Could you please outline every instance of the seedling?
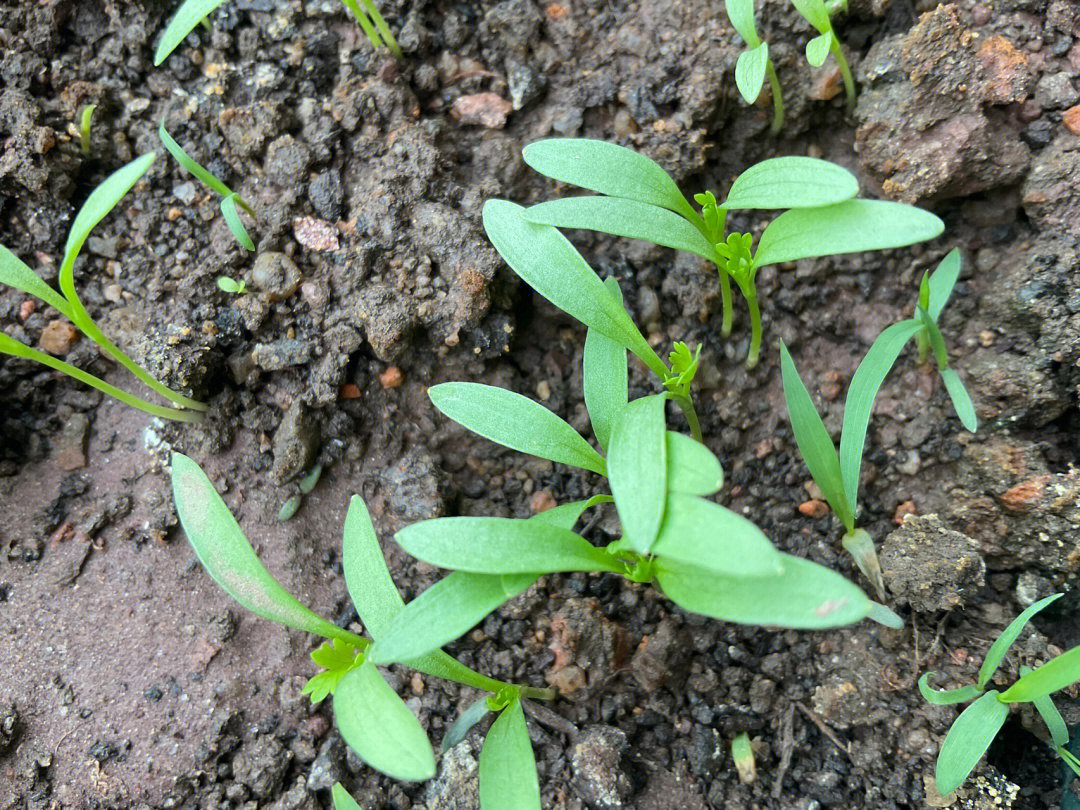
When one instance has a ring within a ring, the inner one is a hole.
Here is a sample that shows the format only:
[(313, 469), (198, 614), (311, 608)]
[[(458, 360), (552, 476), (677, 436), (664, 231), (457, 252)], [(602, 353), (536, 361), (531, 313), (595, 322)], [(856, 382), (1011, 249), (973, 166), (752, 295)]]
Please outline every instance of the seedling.
[(729, 20), (747, 46), (738, 58), (735, 70), (735, 80), (738, 91), (747, 104), (754, 105), (760, 96), (765, 79), (769, 82), (775, 115), (769, 132), (774, 135), (782, 129), (784, 117), (784, 108), (782, 94), (775, 68), (769, 54), (768, 43), (761, 40), (756, 29), (753, 0), (725, 0), (725, 9)]
[[(596, 196), (570, 197), (549, 201), (524, 209), (504, 201), (490, 200), (484, 206), (484, 222), (489, 238), (510, 266), (543, 296), (589, 325), (532, 282), (541, 272), (563, 298), (574, 297), (584, 260), (569, 247), (550, 258), (540, 246), (555, 244), (544, 228), (580, 228), (648, 241), (701, 256), (716, 264), (720, 278), (723, 311), (722, 334), (730, 334), (732, 318), (730, 282), (734, 280), (748, 304), (752, 333), (746, 364), (752, 367), (758, 363), (763, 329), (755, 282), (760, 267), (806, 258), (899, 247), (937, 237), (945, 227), (939, 218), (918, 208), (888, 201), (851, 199), (859, 192), (856, 177), (840, 166), (808, 157), (790, 156), (761, 161), (737, 176), (722, 204), (709, 191), (695, 196), (700, 214), (686, 199), (670, 176), (651, 159), (618, 145), (588, 139), (550, 139), (531, 144), (522, 151), (525, 162), (544, 175), (597, 192)], [(754, 252), (752, 234), (726, 233), (726, 218), (729, 210), (786, 209), (764, 229)], [(541, 271), (525, 264), (542, 265)], [(649, 366), (664, 378), (658, 367)]]
[[(832, 26), (829, 10), (823, 0), (791, 0), (800, 15), (818, 31), (819, 35), (810, 40), (806, 47), (806, 59), (813, 67), (821, 67), (830, 53), (834, 56), (841, 73), (845, 87), (848, 109), (853, 108), (856, 100), (856, 90), (850, 67), (844, 55), (840, 41)], [(846, 0), (842, 6), (846, 11)]]
[[(170, 21), (162, 35), (155, 53), (154, 62), (155, 67), (160, 65), (180, 44), (195, 27), (201, 23), (204, 27), (209, 28), (206, 17), (223, 4), (226, 0), (184, 0)], [(343, 5), (352, 13), (374, 48), (385, 45), (397, 59), (402, 59), (402, 52), (385, 20), (372, 0), (342, 0)]]
[(90, 142), (92, 117), (97, 105), (91, 104), (84, 107), (81, 112), (80, 119), (80, 128), (79, 126), (81, 154), (85, 157), (90, 157)]
[(129, 163), (111, 175), (91, 193), (77, 214), (69, 233), (59, 274), (60, 294), (50, 287), (24, 263), (5, 247), (0, 246), (0, 282), (33, 296), (56, 309), (107, 354), (126, 368), (147, 386), (173, 403), (176, 407), (161, 406), (126, 392), (75, 366), (18, 342), (6, 334), (0, 333), (0, 352), (32, 360), (60, 371), (93, 387), (131, 406), (153, 415), (178, 421), (199, 421), (207, 406), (172, 390), (155, 379), (106, 337), (85, 309), (74, 287), (74, 266), (82, 247), (92, 230), (119, 202), (149, 168), (155, 157), (155, 153), (148, 153)]
[(226, 223), (238, 243), (247, 251), (254, 252), (255, 247), (242, 222), (236, 209), (238, 205), (253, 218), (257, 217), (252, 208), (236, 193), (210, 172), (190, 157), (170, 135), (162, 122), (159, 128), (159, 136), (167, 151), (180, 163), (183, 168), (221, 196), (220, 208)]
[(938, 790), (941, 795), (948, 795), (962, 784), (989, 747), (1006, 720), (1011, 703), (1032, 703), (1046, 725), (1051, 739), (1051, 747), (1074, 772), (1080, 775), (1080, 762), (1066, 747), (1069, 743), (1068, 728), (1049, 695), (1080, 680), (1080, 647), (1075, 647), (1033, 670), (1020, 666), (1020, 678), (1003, 691), (986, 688), (1010, 648), (1031, 618), (1063, 594), (1054, 594), (1031, 605), (1014, 620), (991, 646), (978, 673), (976, 684), (949, 690), (939, 690), (929, 687), (929, 680), (935, 673), (925, 672), (918, 681), (919, 690), (928, 702), (939, 706), (973, 701), (953, 722), (939, 751), (935, 775)]
[(244, 280), (237, 281), (227, 276), (221, 276), (217, 278), (216, 283), (219, 289), (229, 294), (238, 295), (245, 293), (247, 291), (246, 284)]
[[(303, 690), (315, 703), (332, 694), (334, 715), (341, 737), (368, 765), (396, 779), (415, 781), (431, 778), (435, 773), (435, 759), (428, 737), (414, 715), (378, 672), (372, 651), (404, 606), (388, 571), (365, 504), (357, 495), (352, 498), (345, 521), (342, 560), (347, 587), (369, 638), (341, 628), (311, 612), (283, 588), (261, 564), (252, 547), (207, 476), (192, 459), (176, 452), (172, 458), (172, 484), (178, 516), (191, 544), (210, 576), (237, 602), (259, 616), (328, 639), (310, 655), (323, 670), (308, 681)], [(554, 698), (552, 690), (506, 683), (481, 675), (439, 650), (410, 658), (408, 667), (490, 693), (484, 709), (500, 713), (487, 734), (480, 760), (480, 795), (484, 810), (507, 808), (540, 808), (536, 769), (521, 707), (523, 700)], [(571, 504), (534, 517), (532, 523), (570, 529), (584, 508), (582, 504)], [(334, 788), (334, 801), (337, 808), (356, 807), (344, 789)]]
[[(847, 530), (842, 541), (844, 547), (854, 558), (859, 568), (875, 587), (880, 597), (884, 599), (884, 586), (873, 540), (865, 530), (856, 527), (860, 470), (873, 404), (881, 385), (909, 340), (930, 333), (944, 358), (944, 344), (935, 324), (949, 298), (960, 269), (960, 251), (952, 250), (928, 279), (924, 274), (917, 309), (918, 317), (891, 325), (878, 336), (853, 375), (846, 397), (839, 455), (785, 346), (781, 341), (781, 369), (786, 402), (796, 442), (810, 472), (825, 498)], [(963, 426), (973, 432), (978, 428), (974, 408), (957, 374), (939, 359), (942, 377)]]
[(749, 737), (746, 732), (742, 732), (733, 739), (731, 747), (732, 756), (741, 784), (752, 784), (756, 779), (756, 765), (754, 755)]

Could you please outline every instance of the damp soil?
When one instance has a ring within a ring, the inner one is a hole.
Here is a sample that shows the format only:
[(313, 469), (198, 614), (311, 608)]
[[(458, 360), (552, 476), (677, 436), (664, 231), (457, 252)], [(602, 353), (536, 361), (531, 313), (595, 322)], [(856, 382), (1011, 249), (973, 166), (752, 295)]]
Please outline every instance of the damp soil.
[[(906, 622), (899, 632), (866, 623), (828, 634), (741, 627), (683, 613), (653, 589), (608, 575), (549, 575), (449, 648), (466, 663), (500, 678), (556, 687), (560, 696), (529, 720), (545, 808), (913, 808), (944, 806), (932, 783), (934, 758), (957, 708), (925, 705), (913, 685), (930, 668), (943, 686), (971, 682), (987, 647), (1015, 613), (1051, 591), (1066, 593), (1013, 648), (1000, 679), (1080, 642), (1077, 597), (1080, 536), (1080, 12), (1071, 0), (925, 1), (855, 0), (839, 27), (862, 90), (855, 109), (846, 110), (835, 66), (812, 71), (800, 56), (811, 31), (783, 1), (758, 4), (788, 104), (782, 136), (769, 138), (770, 106), (743, 104), (731, 78), (740, 45), (715, 1), (383, 2), (406, 56), (399, 62), (373, 50), (336, 0), (231, 0), (156, 70), (152, 45), (174, 4), (160, 0), (0, 0), (0, 241), (53, 282), (73, 212), (108, 172), (157, 145), (158, 124), (253, 204), (255, 257), (235, 245), (212, 197), (165, 155), (95, 232), (76, 271), (82, 298), (107, 333), (162, 379), (211, 403), (203, 425), (163, 425), (38, 366), (0, 357), (0, 808), (328, 808), (331, 784), (340, 779), (365, 808), (475, 809), (478, 735), (448, 752), (430, 784), (395, 783), (368, 769), (342, 746), (326, 707), (301, 697), (314, 640), (243, 613), (203, 573), (178, 527), (166, 477), (169, 450), (184, 450), (203, 464), (271, 571), (309, 606), (345, 625), (355, 621), (340, 570), (340, 531), (350, 494), (367, 498), (395, 580), (409, 599), (441, 575), (403, 554), (389, 538), (401, 526), (436, 514), (520, 516), (597, 491), (596, 477), (502, 450), (448, 423), (427, 402), (426, 386), (456, 378), (503, 386), (536, 398), (587, 434), (580, 370), (583, 329), (521, 286), (482, 235), (479, 208), (492, 196), (532, 202), (565, 192), (523, 166), (521, 146), (544, 136), (586, 136), (618, 141), (656, 158), (688, 191), (723, 190), (747, 164), (774, 155), (810, 153), (856, 172), (864, 194), (923, 204), (947, 222), (942, 238), (910, 249), (798, 262), (759, 274), (768, 348), (783, 337), (835, 437), (852, 371), (881, 328), (909, 314), (921, 274), (959, 246), (964, 270), (940, 325), (982, 420), (977, 435), (964, 433), (935, 374), (906, 354), (882, 389), (868, 439), (862, 521), (881, 547), (889, 601)], [(749, 325), (740, 306), (731, 338), (721, 337), (718, 280), (699, 259), (627, 240), (573, 232), (571, 238), (601, 275), (618, 279), (631, 314), (659, 349), (678, 339), (704, 346), (695, 395), (707, 445), (721, 458), (728, 479), (719, 500), (754, 519), (781, 548), (859, 578), (839, 544), (839, 522), (814, 508), (815, 489), (792, 441), (773, 348), (752, 372), (743, 367)], [(1076, 807), (1034, 717), (1017, 711), (955, 807)], [(0, 290), (0, 329), (124, 386), (128, 380), (47, 308)], [(396, 667), (388, 675), (436, 741), (474, 694)], [(323, 477), (288, 523), (275, 519), (301, 472), (321, 462)], [(740, 783), (728, 753), (731, 738), (746, 730), (755, 748), (757, 779)], [(87, 158), (72, 123), (86, 103), (97, 103)], [(585, 535), (604, 543), (618, 524), (602, 510)], [(214, 284), (221, 274), (246, 281), (249, 293), (228, 296)], [(1080, 723), (1075, 687), (1057, 701), (1071, 726)], [(653, 390), (644, 368), (631, 367), (633, 393)], [(765, 218), (741, 213), (735, 225), (758, 230)]]

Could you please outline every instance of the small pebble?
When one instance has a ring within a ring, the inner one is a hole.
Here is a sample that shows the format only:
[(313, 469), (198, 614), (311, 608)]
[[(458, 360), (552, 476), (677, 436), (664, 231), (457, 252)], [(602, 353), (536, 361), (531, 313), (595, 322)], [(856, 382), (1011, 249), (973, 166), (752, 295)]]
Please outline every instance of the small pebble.
[(403, 384), (404, 378), (402, 371), (396, 366), (388, 366), (379, 376), (379, 380), (383, 389), (394, 389), (398, 388)]
[(450, 114), (464, 125), (479, 125), (492, 129), (500, 129), (504, 127), (508, 116), (512, 109), (512, 103), (494, 93), (486, 92), (476, 94), (459, 96), (454, 102)]
[(294, 221), (294, 235), (296, 239), (303, 247), (316, 252), (329, 252), (336, 251), (339, 247), (338, 233), (334, 225), (327, 221), (308, 216), (299, 218)]
[(815, 519), (819, 519), (825, 517), (829, 511), (829, 507), (824, 501), (817, 499), (811, 499), (798, 505), (798, 511), (803, 515)]
[(530, 509), (535, 514), (547, 511), (557, 506), (557, 502), (553, 495), (547, 490), (538, 490), (530, 497)]
[(40, 347), (45, 351), (55, 356), (64, 356), (69, 352), (78, 338), (79, 333), (76, 327), (66, 320), (54, 320), (49, 322), (43, 331), (39, 343)]

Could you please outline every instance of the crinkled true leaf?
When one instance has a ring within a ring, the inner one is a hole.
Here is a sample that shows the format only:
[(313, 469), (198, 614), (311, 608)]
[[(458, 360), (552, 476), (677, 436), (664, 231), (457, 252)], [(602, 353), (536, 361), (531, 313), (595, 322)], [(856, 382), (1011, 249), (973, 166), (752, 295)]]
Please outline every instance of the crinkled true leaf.
[(858, 503), (858, 490), (861, 466), (867, 431), (875, 400), (880, 387), (906, 344), (923, 327), (920, 321), (910, 319), (889, 326), (880, 333), (860, 363), (851, 380), (846, 397), (839, 453), (840, 466), (847, 503), (853, 506)]
[(760, 529), (749, 520), (724, 507), (699, 497), (677, 493), (668, 493), (663, 521), (657, 538), (650, 551), (656, 557), (674, 560), (729, 576), (765, 577), (782, 575), (784, 570), (780, 554)]
[(162, 35), (154, 56), (154, 65), (159, 66), (199, 23), (224, 2), (224, 0), (184, 0), (170, 21)]
[(606, 471), (604, 460), (575, 429), (543, 405), (517, 393), (493, 386), (464, 382), (452, 382), (432, 386), (428, 392), (431, 401), (440, 412), (472, 431), (490, 440), (519, 451), (557, 462), (590, 470), (603, 475)]
[(238, 198), (237, 194), (233, 193), (221, 199), (220, 206), (225, 222), (239, 244), (248, 251), (254, 252), (255, 247), (240, 218), (236, 208)]
[(532, 143), (523, 148), (523, 158), (526, 164), (546, 176), (609, 196), (626, 198), (668, 209), (694, 220), (697, 215), (668, 173), (653, 160), (631, 149), (604, 141), (579, 138), (553, 138)]
[(756, 28), (754, 13), (754, 0), (725, 0), (725, 9), (729, 20), (746, 44), (751, 47), (756, 46), (760, 41)]
[(666, 431), (667, 476), (666, 489), (670, 492), (675, 492), (690, 495), (707, 496), (719, 490), (723, 484), (723, 472), (718, 459), (705, 445), (684, 434)]
[(820, 32), (824, 32), (831, 29), (831, 24), (828, 11), (823, 0), (792, 0), (793, 4), (801, 15), (815, 28)]
[(1060, 690), (1080, 680), (1080, 645), (1052, 659), (1028, 674), (1023, 676), (1001, 694), (1001, 701), (1006, 702), (1030, 702), (1038, 698)]
[(553, 304), (586, 325), (619, 342), (637, 355), (662, 379), (668, 369), (645, 340), (621, 304), (612, 297), (597, 275), (565, 237), (555, 227), (530, 223), (524, 217), (525, 209), (511, 202), (500, 200), (488, 200), (483, 207), (483, 223), (489, 239), (510, 267), (537, 292)]
[(47, 284), (22, 261), (4, 246), (0, 245), (0, 284), (5, 284), (16, 289), (34, 296), (57, 310), (71, 320), (73, 319), (70, 306), (64, 298)]
[(828, 56), (833, 43), (834, 38), (831, 31), (827, 31), (815, 37), (807, 43), (805, 52), (808, 63), (814, 67), (819, 67), (824, 63)]
[(311, 653), (311, 659), (326, 670), (309, 679), (300, 694), (308, 694), (312, 703), (319, 703), (327, 696), (335, 691), (342, 678), (348, 670), (362, 662), (362, 652), (351, 643), (336, 638), (324, 643)]
[(503, 709), (489, 730), (481, 751), (478, 765), (480, 810), (540, 810), (541, 802), (535, 761), (519, 697), (515, 695), (508, 705)]
[(665, 400), (660, 394), (631, 401), (622, 411), (613, 426), (608, 454), (608, 478), (626, 542), (631, 549), (641, 553), (647, 552), (656, 539), (664, 514), (667, 472), (666, 451)]
[(338, 781), (332, 788), (331, 795), (334, 807), (334, 810), (361, 810), (358, 804)]
[(951, 368), (946, 368), (939, 372), (957, 415), (965, 429), (971, 432), (976, 432), (978, 427), (978, 420), (973, 403), (957, 372)]
[(944, 223), (933, 214), (912, 206), (882, 200), (848, 200), (837, 204), (816, 208), (801, 208), (784, 211), (767, 226), (760, 239), (754, 259), (755, 267), (813, 257), (900, 247), (937, 237), (944, 229)]
[(334, 694), (333, 707), (337, 728), (345, 742), (371, 767), (393, 778), (408, 781), (423, 781), (435, 775), (434, 755), (426, 733), (405, 703), (386, 682), (373, 663), (369, 660), (358, 667), (349, 670), (341, 680)]
[(836, 449), (812, 400), (796, 369), (785, 344), (781, 342), (781, 368), (785, 398), (795, 439), (801, 454), (814, 480), (837, 515), (850, 531), (854, 526), (854, 510), (846, 498), (840, 464)]
[(666, 558), (657, 558), (655, 565), (656, 579), (665, 594), (684, 609), (710, 617), (743, 624), (768, 625), (797, 629), (822, 629), (852, 624), (868, 616), (874, 605), (859, 588), (838, 574), (814, 562), (780, 553), (784, 574), (770, 577), (727, 576), (696, 566)]
[[(1055, 748), (1067, 745), (1069, 741), (1069, 730), (1064, 720), (1049, 694), (1035, 699), (1032, 702), (1036, 710), (1046, 725)], [(1018, 673), (1023, 676), (1032, 672), (1031, 667), (1021, 666)]]
[(403, 528), (395, 536), (396, 541), (412, 556), (442, 568), (491, 574), (544, 573), (559, 571), (609, 571), (622, 572), (622, 568), (611, 556), (571, 531), (539, 521), (491, 517), (448, 517), (423, 521)]
[(742, 52), (737, 59), (735, 70), (735, 80), (737, 88), (744, 101), (748, 104), (754, 104), (760, 94), (765, 78), (769, 60), (768, 43), (760, 42), (759, 44)]
[(449, 750), (464, 740), (469, 731), (486, 716), (490, 710), (488, 706), (488, 697), (485, 696), (473, 703), (457, 718), (446, 732), (440, 745), (440, 753), (444, 754)]
[(977, 686), (981, 691), (989, 683), (1009, 649), (1019, 636), (1028, 623), (1034, 616), (1063, 595), (1059, 593), (1044, 598), (1033, 603), (1014, 619), (992, 644), (979, 670), (977, 680)]
[(858, 181), (852, 173), (837, 164), (814, 158), (799, 156), (786, 156), (764, 160), (755, 164), (740, 174), (733, 183), (722, 206), (728, 210), (749, 209), (812, 208), (836, 204), (850, 199), (858, 193)]
[(924, 699), (935, 705), (950, 705), (970, 701), (980, 696), (983, 691), (980, 687), (970, 684), (954, 689), (947, 690), (943, 689), (935, 689), (929, 686), (929, 678), (937, 673), (929, 671), (921, 676), (918, 681), (918, 687)]
[[(611, 427), (616, 417), (628, 401), (628, 377), (627, 350), (624, 345), (589, 327), (587, 331), (583, 354), (583, 394), (594, 435), (605, 452), (609, 444)], [(622, 295), (617, 282), (614, 278), (607, 278), (604, 283), (610, 292), (621, 304)]]
[(681, 216), (665, 208), (625, 198), (604, 196), (578, 196), (547, 201), (525, 209), (525, 218), (531, 223), (562, 228), (571, 228), (596, 231), (624, 237), (644, 240), (667, 247), (692, 253), (718, 264), (719, 259), (712, 245), (693, 224)]
[(929, 298), (928, 312), (935, 324), (949, 299), (959, 275), (961, 267), (961, 255), (958, 248), (954, 248), (943, 259), (928, 279), (930, 293)]
[(982, 695), (963, 711), (953, 723), (940, 749), (936, 766), (936, 777), (937, 789), (944, 797), (962, 784), (983, 755), (1004, 723), (1009, 711), (1007, 704), (998, 700), (998, 692), (992, 690)]
[(207, 476), (191, 458), (179, 453), (172, 453), (172, 486), (179, 519), (198, 558), (212, 578), (243, 607), (267, 619), (328, 638), (339, 638), (354, 644), (364, 644), (363, 640), (316, 615), (297, 600), (277, 582), (261, 563), (233, 516)]

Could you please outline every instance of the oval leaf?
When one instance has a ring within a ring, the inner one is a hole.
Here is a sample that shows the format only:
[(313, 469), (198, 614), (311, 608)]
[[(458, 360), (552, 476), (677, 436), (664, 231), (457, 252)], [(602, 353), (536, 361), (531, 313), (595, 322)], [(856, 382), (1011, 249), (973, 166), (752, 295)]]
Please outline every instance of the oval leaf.
[(743, 51), (738, 58), (735, 70), (735, 79), (737, 88), (744, 101), (750, 105), (755, 104), (760, 94), (765, 78), (767, 65), (769, 60), (767, 43), (762, 42), (756, 46)]
[(224, 2), (224, 0), (185, 0), (170, 21), (162, 35), (155, 53), (154, 66), (159, 66), (199, 23)]
[(760, 41), (756, 28), (754, 13), (754, 0), (725, 0), (725, 10), (728, 18), (732, 25), (746, 44), (752, 48), (756, 46)]
[(481, 751), (478, 767), (481, 810), (540, 810), (541, 806), (536, 766), (519, 697), (515, 696), (501, 712), (489, 730)]
[[(628, 379), (627, 350), (623, 345), (590, 327), (587, 331), (583, 354), (583, 392), (587, 410), (594, 434), (601, 447), (606, 450), (609, 445), (611, 427), (617, 416), (628, 402)], [(604, 283), (613, 296), (622, 304), (622, 296), (617, 281), (609, 277)]]
[(806, 48), (806, 57), (809, 64), (814, 67), (819, 67), (823, 65), (829, 54), (833, 40), (833, 35), (830, 30), (808, 41)]
[(1064, 594), (1058, 593), (1049, 596), (1035, 602), (1026, 609), (1014, 619), (994, 642), (988, 651), (978, 673), (977, 684), (980, 690), (988, 684), (1010, 648), (1030, 620), (1039, 612)]
[(1080, 680), (1080, 645), (1054, 658), (1028, 674), (1023, 676), (1001, 695), (1001, 702), (1029, 702), (1062, 689)]
[(999, 701), (997, 691), (989, 691), (976, 700), (960, 714), (951, 727), (943, 743), (938, 756), (935, 775), (938, 791), (943, 796), (950, 793), (962, 784), (983, 755), (1004, 723), (1009, 711), (1007, 704)]
[(667, 474), (666, 453), (665, 398), (655, 395), (638, 399), (628, 404), (619, 415), (613, 427), (609, 452), (608, 478), (625, 539), (630, 548), (641, 553), (647, 552), (655, 541), (664, 515), (665, 496)]
[(426, 733), (404, 702), (385, 681), (369, 659), (343, 676), (333, 697), (333, 710), (338, 731), (347, 744), (371, 767), (393, 778), (406, 781), (423, 781), (435, 775), (434, 755)]
[(749, 209), (812, 208), (835, 204), (853, 198), (858, 192), (858, 181), (852, 173), (837, 164), (814, 158), (799, 156), (785, 156), (762, 161), (750, 167), (736, 178), (722, 206), (728, 210)]
[(719, 490), (723, 484), (723, 471), (717, 458), (705, 445), (688, 436), (671, 431), (666, 431), (667, 475), (666, 487), (668, 491), (692, 495), (707, 496)]
[(607, 469), (604, 460), (575, 429), (541, 404), (519, 394), (501, 388), (475, 383), (453, 382), (432, 386), (427, 393), (435, 407), (446, 416), (479, 435), (515, 450), (572, 466), (583, 468), (604, 475)]
[(956, 413), (965, 429), (971, 432), (976, 432), (978, 427), (978, 418), (973, 404), (968, 393), (956, 371), (951, 368), (946, 368), (940, 371), (940, 375), (951, 400)]

